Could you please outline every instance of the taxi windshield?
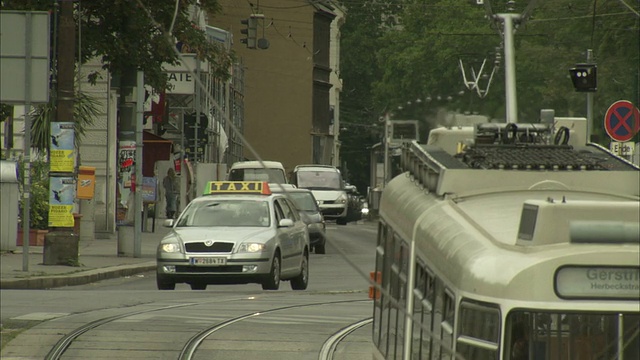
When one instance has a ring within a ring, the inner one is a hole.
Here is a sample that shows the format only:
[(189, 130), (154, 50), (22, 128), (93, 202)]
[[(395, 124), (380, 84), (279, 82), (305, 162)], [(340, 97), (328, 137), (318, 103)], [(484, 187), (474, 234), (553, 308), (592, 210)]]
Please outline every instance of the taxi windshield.
[(194, 202), (187, 207), (184, 212), (178, 220), (177, 227), (270, 227), (270, 218), (269, 205), (267, 201), (259, 200), (225, 199), (216, 199), (212, 198), (211, 200)]

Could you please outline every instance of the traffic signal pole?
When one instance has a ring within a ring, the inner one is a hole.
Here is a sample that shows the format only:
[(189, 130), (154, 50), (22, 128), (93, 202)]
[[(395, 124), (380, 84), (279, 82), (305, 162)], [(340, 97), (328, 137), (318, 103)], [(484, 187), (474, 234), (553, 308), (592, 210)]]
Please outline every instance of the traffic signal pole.
[[(587, 92), (587, 124), (586, 128), (587, 136), (587, 142), (592, 142), (591, 138), (593, 135), (592, 127), (593, 129), (593, 112), (594, 92)], [(592, 63), (593, 59), (593, 53), (592, 49), (587, 49), (587, 63)]]

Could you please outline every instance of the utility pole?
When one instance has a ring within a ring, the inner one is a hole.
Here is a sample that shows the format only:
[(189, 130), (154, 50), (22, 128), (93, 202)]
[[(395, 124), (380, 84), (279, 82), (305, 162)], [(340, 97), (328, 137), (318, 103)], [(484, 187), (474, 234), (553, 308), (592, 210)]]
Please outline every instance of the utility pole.
[(506, 123), (518, 123), (517, 112), (517, 102), (516, 81), (515, 60), (514, 37), (514, 28), (513, 24), (521, 19), (521, 16), (517, 14), (507, 13), (495, 15), (503, 21), (503, 32), (505, 61), (505, 76), (506, 110)]
[[(74, 115), (75, 91), (74, 80), (75, 76), (76, 26), (73, 14), (75, 4), (71, 1), (59, 1), (59, 25), (57, 35), (58, 39), (57, 68), (57, 89), (55, 122), (74, 123)], [(45, 245), (43, 251), (43, 264), (48, 265), (66, 265), (77, 263), (79, 252), (79, 235), (73, 232), (73, 221), (70, 227), (52, 227), (50, 232), (45, 237)], [(52, 170), (51, 182), (58, 180), (63, 183), (75, 178), (75, 168), (71, 167), (62, 171)], [(63, 189), (71, 188), (75, 191), (74, 187), (67, 184)], [(68, 218), (73, 218), (73, 214), (64, 214)], [(75, 159), (75, 146), (73, 152)]]
[[(587, 92), (587, 142), (591, 142), (591, 139), (593, 135), (593, 112), (594, 92)], [(591, 64), (593, 61), (593, 53), (592, 49), (587, 49), (587, 64)]]
[(383, 166), (384, 170), (383, 181), (383, 189), (387, 185), (389, 178), (389, 143), (390, 137), (389, 139), (390, 123), (390, 116), (388, 112), (384, 115), (384, 161)]
[(120, 69), (119, 85), (120, 89), (119, 98), (118, 150), (118, 177), (117, 182), (118, 192), (117, 207), (119, 208), (117, 220), (117, 235), (118, 239), (117, 248), (118, 256), (134, 257), (135, 249), (135, 220), (136, 216), (135, 209), (135, 191), (141, 191), (141, 179), (135, 178), (135, 168), (143, 165), (135, 163), (137, 146), (136, 139), (135, 127), (136, 109), (136, 94), (137, 72), (134, 66), (130, 66)]

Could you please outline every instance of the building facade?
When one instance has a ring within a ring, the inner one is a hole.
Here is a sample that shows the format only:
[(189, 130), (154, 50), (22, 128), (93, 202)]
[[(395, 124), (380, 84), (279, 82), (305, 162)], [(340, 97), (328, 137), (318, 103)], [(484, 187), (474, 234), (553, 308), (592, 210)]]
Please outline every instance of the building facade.
[[(298, 164), (333, 164), (335, 148), (334, 119), (337, 113), (338, 96), (334, 88), (340, 79), (335, 75), (332, 62), (332, 51), (339, 51), (339, 47), (334, 46), (337, 34), (337, 6), (331, 1), (285, 0), (263, 0), (256, 4), (231, 0), (220, 1), (222, 12), (209, 18), (209, 24), (226, 30), (233, 34), (232, 48), (244, 65), (245, 82), (244, 95), (244, 136), (247, 143), (244, 147), (244, 157), (249, 160), (263, 159), (282, 162), (289, 172)], [(248, 36), (240, 31), (247, 28), (241, 21), (249, 18), (253, 14), (258, 18), (257, 31), (257, 48), (249, 49), (241, 40)]]

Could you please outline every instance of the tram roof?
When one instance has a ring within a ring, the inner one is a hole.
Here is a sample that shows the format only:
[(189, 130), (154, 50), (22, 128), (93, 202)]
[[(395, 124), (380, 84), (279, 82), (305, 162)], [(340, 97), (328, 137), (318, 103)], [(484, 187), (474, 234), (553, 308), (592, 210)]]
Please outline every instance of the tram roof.
[[(427, 258), (436, 273), (456, 283), (458, 288), (481, 295), (509, 299), (531, 300), (538, 299), (557, 299), (552, 285), (556, 269), (568, 264), (579, 265), (610, 264), (638, 266), (639, 244), (581, 244), (571, 243), (567, 230), (560, 229), (568, 226), (562, 214), (558, 214), (556, 223), (547, 224), (549, 234), (565, 237), (553, 244), (525, 246), (518, 244), (518, 232), (523, 203), (530, 200), (547, 201), (548, 195), (557, 199), (567, 196), (569, 202), (616, 203), (638, 206), (624, 197), (608, 194), (568, 191), (521, 191), (493, 192), (465, 197), (442, 197), (426, 192), (407, 176), (403, 175), (393, 179), (385, 189), (381, 201), (380, 216), (406, 239), (416, 238), (416, 251), (423, 257)], [(633, 218), (637, 214), (629, 213), (629, 219)]]

